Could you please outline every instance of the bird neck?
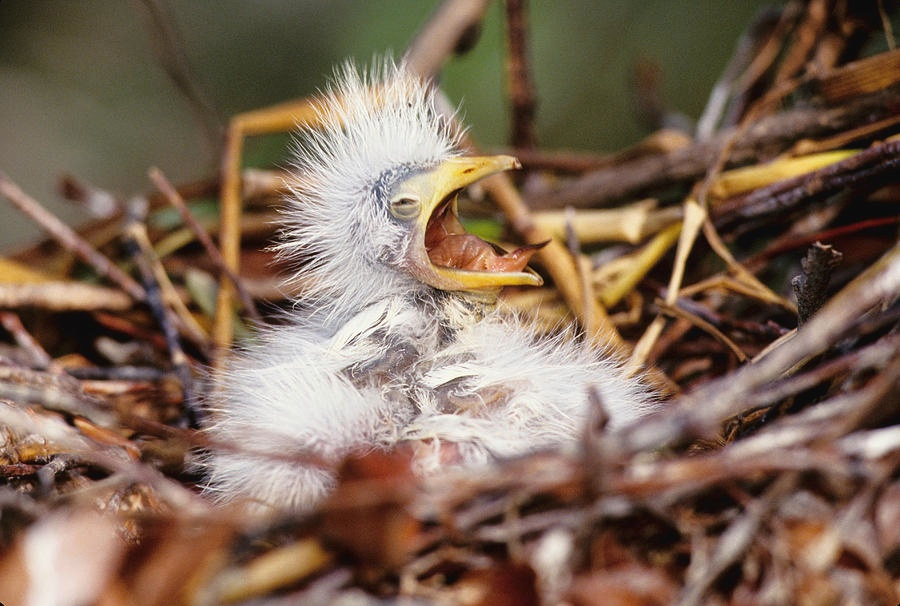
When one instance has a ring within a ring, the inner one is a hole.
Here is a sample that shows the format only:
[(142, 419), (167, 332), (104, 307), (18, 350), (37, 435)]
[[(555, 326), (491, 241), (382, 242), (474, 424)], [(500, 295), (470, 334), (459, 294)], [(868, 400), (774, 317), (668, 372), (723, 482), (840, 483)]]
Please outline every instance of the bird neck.
[(435, 306), (435, 310), (443, 325), (451, 331), (455, 331), (478, 322), (497, 307), (498, 297), (496, 292), (488, 292), (484, 293), (437, 291), (437, 295), (433, 299)]

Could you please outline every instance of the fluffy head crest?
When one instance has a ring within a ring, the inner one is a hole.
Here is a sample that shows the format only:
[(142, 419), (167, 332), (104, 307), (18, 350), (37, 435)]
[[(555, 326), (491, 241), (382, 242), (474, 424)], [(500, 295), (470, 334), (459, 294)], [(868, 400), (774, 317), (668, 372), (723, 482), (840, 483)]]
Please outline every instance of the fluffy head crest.
[(349, 62), (336, 71), (334, 82), (315, 101), (319, 125), (302, 128), (296, 146), (295, 168), (298, 173), (290, 196), (283, 241), (277, 248), (284, 255), (304, 259), (298, 279), (303, 285), (305, 297), (330, 313), (340, 312), (328, 303), (337, 298), (350, 310), (372, 300), (374, 295), (386, 295), (418, 285), (414, 278), (396, 269), (407, 244), (400, 226), (389, 219), (385, 197), (393, 184), (419, 170), (430, 168), (457, 154), (458, 138), (436, 108), (434, 91), (429, 85), (389, 59), (382, 61), (365, 73)]

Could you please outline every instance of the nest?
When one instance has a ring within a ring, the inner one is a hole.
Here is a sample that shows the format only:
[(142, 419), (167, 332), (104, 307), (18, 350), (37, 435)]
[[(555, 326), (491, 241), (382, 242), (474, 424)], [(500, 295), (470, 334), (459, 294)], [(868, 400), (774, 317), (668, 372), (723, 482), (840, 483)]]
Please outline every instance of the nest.
[[(0, 601), (7, 603), (187, 604), (302, 603), (629, 604), (895, 604), (900, 594), (900, 346), (900, 178), (900, 51), (873, 52), (873, 41), (892, 40), (887, 15), (859, 2), (789, 2), (758, 18), (736, 50), (692, 136), (661, 129), (636, 146), (609, 157), (538, 149), (533, 140), (534, 99), (521, 3), (507, 2), (511, 110), (515, 150), (527, 170), (519, 186), (501, 178), (484, 187), (504, 218), (506, 237), (532, 243), (555, 237), (536, 264), (552, 287), (504, 294), (507, 304), (552, 326), (576, 321), (586, 338), (617, 346), (666, 396), (662, 411), (621, 432), (608, 432), (599, 399), (578, 456), (542, 453), (501, 464), (484, 475), (449, 476), (423, 485), (410, 474), (408, 452), (373, 453), (343, 462), (338, 489), (312, 514), (256, 521), (204, 501), (190, 456), (205, 446), (193, 397), (205, 387), (198, 377), (219, 359), (231, 333), (290, 304), (280, 287), (284, 272), (264, 250), (284, 179), (270, 170), (243, 173), (243, 218), (218, 232), (224, 256), (213, 243), (219, 178), (172, 187), (157, 170), (151, 175), (159, 191), (117, 203), (110, 214), (76, 233), (2, 175), (0, 192), (53, 237), (0, 262), (0, 348)], [(447, 0), (408, 51), (424, 74), (434, 73), (484, 12), (453, 21), (454, 1)], [(651, 80), (637, 92), (648, 123), (658, 127), (670, 118)], [(65, 195), (88, 205), (111, 195), (68, 176)], [(241, 276), (232, 270), (240, 250)]]

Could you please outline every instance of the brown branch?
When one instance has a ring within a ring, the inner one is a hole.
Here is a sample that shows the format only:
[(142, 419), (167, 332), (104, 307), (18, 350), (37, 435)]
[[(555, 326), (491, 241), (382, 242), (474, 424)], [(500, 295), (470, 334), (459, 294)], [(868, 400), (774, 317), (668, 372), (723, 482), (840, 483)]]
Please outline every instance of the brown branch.
[(615, 156), (582, 152), (560, 151), (551, 151), (539, 149), (528, 149), (514, 148), (506, 152), (518, 158), (525, 168), (533, 170), (543, 170), (564, 173), (576, 174), (609, 166), (614, 163)]
[(36, 200), (28, 195), (4, 174), (0, 171), (0, 193), (22, 212), (32, 219), (45, 231), (65, 248), (89, 264), (101, 275), (110, 279), (137, 301), (143, 301), (146, 295), (145, 291), (136, 281), (126, 274), (71, 228), (47, 210)]
[(223, 121), (220, 114), (200, 85), (198, 76), (190, 63), (183, 39), (170, 12), (165, 3), (160, 0), (140, 0), (137, 5), (143, 8), (147, 21), (147, 28), (151, 42), (161, 66), (178, 91), (184, 96), (203, 128), (208, 146), (214, 158), (221, 156)]
[(706, 332), (730, 350), (735, 356), (739, 362), (743, 362), (747, 360), (747, 355), (737, 344), (714, 325), (714, 324), (687, 308), (686, 299), (679, 299), (677, 303), (673, 305), (669, 304), (662, 300), (655, 301), (662, 312), (676, 318), (683, 318), (702, 331)]
[(19, 347), (25, 351), (31, 359), (31, 364), (35, 367), (45, 369), (49, 367), (53, 364), (53, 359), (25, 328), (17, 314), (7, 311), (2, 311), (0, 314), (0, 324), (12, 335)]
[(798, 300), (799, 325), (805, 324), (814, 313), (825, 303), (827, 296), (827, 288), (834, 270), (839, 264), (842, 259), (843, 255), (830, 246), (817, 242), (809, 248), (806, 255), (801, 261), (803, 273), (795, 277), (791, 283)]
[(190, 211), (180, 195), (159, 169), (154, 167), (149, 170), (149, 177), (172, 206), (175, 207), (182, 219), (205, 249), (210, 259), (217, 268), (224, 273), (233, 284), (240, 299), (250, 317), (258, 324), (262, 324), (262, 319), (252, 298), (247, 291), (240, 278), (226, 264), (219, 250), (212, 241), (207, 232)]
[(106, 402), (85, 393), (79, 381), (65, 374), (35, 370), (17, 366), (0, 365), (0, 398), (24, 404), (37, 404), (46, 408), (83, 416), (100, 425), (108, 427), (114, 425), (116, 419), (111, 408)]
[[(187, 357), (182, 349), (176, 327), (178, 316), (166, 303), (160, 288), (160, 282), (154, 272), (154, 260), (144, 226), (133, 209), (129, 209), (129, 222), (127, 226), (125, 242), (132, 258), (139, 270), (147, 292), (146, 302), (158, 324), (163, 334), (174, 371), (181, 383), (189, 423), (193, 426), (197, 425), (194, 407), (190, 406), (193, 400), (193, 379)], [(199, 335), (200, 345), (204, 345), (204, 339)]]
[(855, 187), (863, 186), (869, 189), (895, 181), (900, 171), (900, 141), (896, 140), (873, 146), (851, 157), (818, 170), (760, 188), (742, 196), (735, 197), (714, 206), (711, 211), (712, 220), (718, 228), (739, 222), (744, 224), (749, 220), (761, 218), (777, 218), (793, 210), (800, 205)]
[(528, 149), (535, 147), (534, 119), (536, 107), (535, 88), (531, 75), (531, 64), (528, 46), (528, 15), (527, 0), (506, 0), (507, 46), (507, 83), (509, 90), (512, 113), (511, 121), (512, 125), (510, 140), (514, 147)]
[(858, 373), (871, 369), (882, 370), (893, 361), (900, 346), (900, 336), (887, 336), (872, 344), (831, 361), (822, 364), (809, 371), (768, 384), (748, 395), (745, 403), (748, 409), (766, 406), (813, 387), (837, 376), (851, 371)]
[(63, 281), (51, 281), (25, 284), (0, 284), (0, 308), (21, 308), (28, 307), (53, 311), (98, 310), (125, 311), (133, 308), (133, 300), (120, 290), (86, 283)]
[[(639, 158), (633, 161), (590, 173), (556, 190), (527, 196), (526, 200), (530, 208), (536, 209), (572, 206), (579, 208), (604, 205), (626, 198), (640, 196), (655, 189), (692, 182), (704, 176), (734, 135), (735, 130), (730, 128), (707, 142), (699, 143), (669, 153)], [(764, 118), (748, 127), (743, 135), (735, 141), (726, 162), (726, 167), (773, 156), (789, 148), (799, 139), (829, 136), (849, 128), (878, 121), (895, 115), (900, 108), (900, 87), (893, 88), (857, 98), (842, 105), (830, 108), (806, 107), (789, 110)]]
[(706, 557), (695, 555), (686, 574), (688, 580), (677, 602), (679, 606), (700, 604), (707, 590), (727, 567), (739, 560), (757, 538), (759, 530), (765, 519), (771, 515), (785, 495), (794, 489), (799, 480), (799, 474), (788, 473), (779, 476), (760, 498), (751, 502), (744, 512), (733, 521), (719, 537), (713, 552)]
[(866, 220), (830, 229), (817, 232), (801, 237), (792, 237), (776, 240), (771, 246), (748, 258), (742, 262), (749, 270), (754, 273), (762, 268), (767, 260), (797, 249), (809, 246), (818, 241), (829, 241), (859, 232), (900, 223), (900, 217), (894, 216)]
[(70, 175), (64, 174), (59, 178), (58, 189), (64, 198), (78, 203), (96, 218), (105, 219), (120, 215), (122, 210), (119, 200), (110, 192), (78, 179)]
[(419, 31), (404, 53), (404, 60), (412, 72), (420, 74), (424, 77), (431, 79), (436, 77), (442, 69), (444, 64), (452, 54), (465, 52), (472, 46), (480, 33), (481, 23), (489, 4), (489, 0), (445, 0), (432, 15), (427, 22)]
[(781, 47), (779, 43), (783, 39), (790, 17), (786, 18), (782, 10), (763, 8), (739, 39), (729, 62), (710, 94), (706, 106), (698, 120), (696, 130), (698, 140), (704, 141), (710, 139), (720, 127), (734, 125), (749, 101), (750, 90), (758, 84), (763, 74), (769, 70)]
[(805, 359), (822, 353), (850, 330), (864, 313), (887, 298), (894, 298), (900, 290), (900, 245), (895, 245), (890, 251), (840, 291), (789, 340), (773, 350), (755, 363), (705, 385), (671, 404), (664, 414), (641, 421), (624, 439), (623, 449), (632, 452), (654, 448), (689, 438), (708, 435), (716, 430), (724, 419), (741, 412), (749, 394), (773, 381)]
[(656, 131), (632, 146), (613, 154), (599, 154), (595, 153), (537, 149), (523, 149), (515, 148), (504, 151), (517, 157), (527, 169), (535, 169), (566, 173), (580, 173), (599, 170), (627, 164), (641, 158), (667, 154), (692, 145), (692, 138), (679, 130), (665, 129)]

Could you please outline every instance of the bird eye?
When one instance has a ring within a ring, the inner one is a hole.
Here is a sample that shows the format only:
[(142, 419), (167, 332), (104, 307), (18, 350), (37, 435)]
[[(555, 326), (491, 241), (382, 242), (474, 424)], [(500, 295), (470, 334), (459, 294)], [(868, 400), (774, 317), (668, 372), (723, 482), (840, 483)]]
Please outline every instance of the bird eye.
[(390, 210), (393, 216), (402, 220), (409, 220), (418, 216), (420, 212), (421, 206), (419, 199), (406, 194), (398, 196), (391, 200), (390, 205)]

